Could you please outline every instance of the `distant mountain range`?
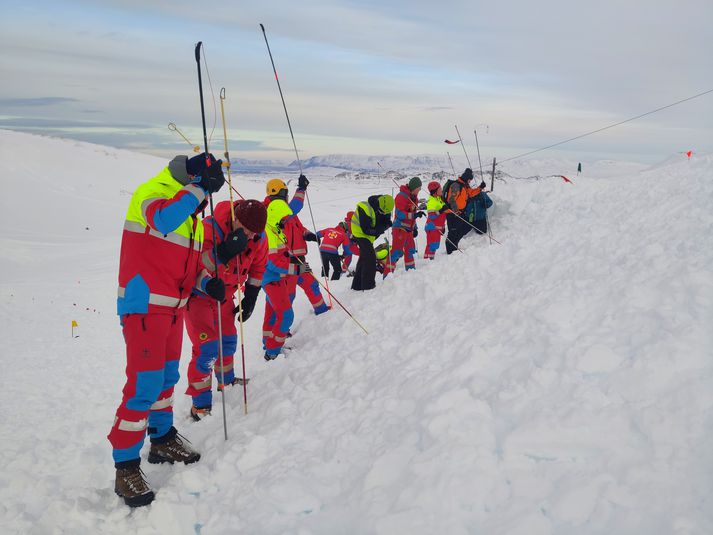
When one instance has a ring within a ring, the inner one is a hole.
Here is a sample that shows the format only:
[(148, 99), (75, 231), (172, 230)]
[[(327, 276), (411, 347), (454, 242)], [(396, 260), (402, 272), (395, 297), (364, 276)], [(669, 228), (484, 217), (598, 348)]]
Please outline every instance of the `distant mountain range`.
[[(389, 171), (396, 171), (408, 174), (430, 173), (445, 170), (450, 167), (446, 157), (442, 157), (430, 155), (402, 156), (372, 156), (341, 154), (331, 154), (333, 155), (314, 156), (302, 161), (302, 169), (327, 168), (356, 173), (370, 173), (379, 174)], [(238, 173), (242, 172), (249, 173), (292, 171), (300, 168), (297, 161), (262, 160), (232, 159), (232, 170)]]
[[(440, 180), (454, 175), (447, 156), (429, 155), (397, 156), (378, 156), (343, 154), (331, 154), (311, 157), (302, 161), (302, 169), (312, 171), (319, 169), (321, 173), (330, 174), (336, 178), (351, 180), (386, 178), (400, 180), (410, 176), (418, 176), (424, 179)], [(537, 178), (537, 176), (562, 175), (577, 176), (578, 161), (573, 159), (551, 158), (538, 158), (520, 159), (512, 161), (505, 160), (503, 164), (498, 166), (498, 176), (502, 173), (513, 178)], [(640, 163), (603, 160), (582, 163), (582, 174), (594, 178), (611, 176), (615, 174), (633, 175), (648, 168), (657, 168), (688, 159), (682, 154), (673, 154), (654, 166)], [(295, 160), (264, 160), (232, 159), (232, 171), (236, 173), (255, 174), (282, 173), (294, 173), (299, 170), (299, 163)], [(462, 155), (452, 154), (456, 174), (460, 174), (465, 167), (465, 160)], [(491, 173), (492, 159), (483, 160), (483, 176), (488, 177)], [(479, 162), (473, 161), (473, 170), (477, 178), (479, 174)], [(696, 155), (693, 159), (705, 156)]]

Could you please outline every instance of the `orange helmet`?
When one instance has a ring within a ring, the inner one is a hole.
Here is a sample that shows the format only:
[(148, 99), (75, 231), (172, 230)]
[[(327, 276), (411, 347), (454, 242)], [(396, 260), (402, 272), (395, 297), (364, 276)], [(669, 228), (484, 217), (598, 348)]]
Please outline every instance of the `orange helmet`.
[(283, 190), (287, 190), (287, 186), (283, 180), (275, 178), (268, 181), (266, 187), (266, 192), (268, 196), (277, 195)]

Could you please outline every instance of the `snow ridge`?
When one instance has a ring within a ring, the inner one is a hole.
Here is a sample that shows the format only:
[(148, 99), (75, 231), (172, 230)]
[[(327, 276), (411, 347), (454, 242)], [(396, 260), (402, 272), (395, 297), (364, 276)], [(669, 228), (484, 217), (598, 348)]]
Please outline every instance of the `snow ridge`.
[[(167, 163), (163, 160), (108, 148), (0, 131), (0, 157), (8, 165), (7, 193), (3, 200), (3, 277), (0, 288), (3, 333), (2, 436), (6, 437), (0, 474), (0, 524), (4, 533), (49, 532), (268, 533), (500, 533), (513, 534), (606, 533), (701, 534), (713, 532), (713, 454), (710, 449), (713, 365), (713, 213), (713, 161), (709, 155), (639, 172), (611, 163), (609, 176), (582, 175), (569, 185), (557, 178), (497, 183), (490, 220), (500, 245), (489, 245), (485, 237), (469, 236), (462, 243), (463, 252), (417, 263), (417, 271), (405, 273), (402, 265), (373, 292), (351, 293), (348, 279), (329, 283), (333, 293), (370, 332), (366, 337), (338, 307), (317, 319), (298, 295), (290, 356), (266, 365), (259, 347), (261, 308), (245, 326), (250, 412), (243, 416), (242, 391), (226, 391), (230, 440), (224, 441), (219, 403), (212, 418), (195, 424), (186, 417), (191, 402), (182, 393), (190, 350), (186, 337), (175, 399), (176, 425), (204, 455), (196, 466), (143, 466), (158, 495), (152, 506), (130, 512), (113, 493), (113, 470), (106, 438), (123, 384), (124, 348), (115, 312), (115, 287), (120, 235), (129, 192)], [(335, 224), (358, 201), (387, 187), (374, 180), (350, 183), (336, 181), (329, 175), (315, 176), (309, 192), (318, 227)], [(236, 181), (244, 196), (263, 198), (264, 178)], [(79, 320), (79, 338), (70, 339), (70, 320)], [(309, 252), (312, 267), (319, 266), (316, 251)]]

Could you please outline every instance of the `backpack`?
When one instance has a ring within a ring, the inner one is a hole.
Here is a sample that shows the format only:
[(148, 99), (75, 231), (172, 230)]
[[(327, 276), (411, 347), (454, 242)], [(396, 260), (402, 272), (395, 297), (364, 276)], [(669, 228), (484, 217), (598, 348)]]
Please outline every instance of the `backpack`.
[(449, 179), (447, 179), (442, 188), (442, 198), (446, 204), (451, 204), (449, 203), (450, 199), (449, 200), (450, 191), (451, 187), (458, 182), (457, 180)]
[(463, 218), (467, 220), (471, 224), (474, 222), (477, 210), (477, 204), (478, 200), (476, 199), (480, 196), (475, 196), (477, 197), (472, 197), (468, 199), (466, 206), (463, 211)]

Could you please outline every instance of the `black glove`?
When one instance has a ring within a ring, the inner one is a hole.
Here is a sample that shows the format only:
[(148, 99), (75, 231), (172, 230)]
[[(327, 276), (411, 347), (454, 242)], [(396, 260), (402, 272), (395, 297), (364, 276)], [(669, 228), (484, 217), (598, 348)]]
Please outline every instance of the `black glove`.
[(312, 273), (312, 272), (311, 268), (307, 262), (303, 262), (300, 266), (299, 273), (301, 274), (308, 273)]
[(448, 204), (444, 204), (439, 210), (439, 214), (440, 212), (441, 214), (449, 210), (450, 209)]
[[(246, 285), (243, 298), (241, 302), (242, 310), (242, 321), (246, 321), (250, 318), (255, 306), (257, 297), (260, 291), (260, 286)], [(240, 311), (240, 306), (236, 306), (233, 311), (233, 315), (238, 315)]]
[(298, 189), (302, 190), (306, 190), (310, 182), (309, 181), (303, 174), (301, 174), (298, 179)]
[(222, 302), (225, 298), (225, 286), (223, 281), (219, 278), (214, 277), (209, 280), (206, 284), (205, 293), (212, 297), (218, 301)]
[(210, 167), (204, 167), (194, 181), (197, 184), (208, 193), (211, 194), (217, 192), (223, 186), (225, 179), (222, 169), (222, 160), (218, 160), (211, 163)]
[(427, 204), (423, 202), (422, 202), (418, 205), (418, 209), (421, 210), (426, 210), (427, 208)]
[(485, 181), (481, 181), (479, 187), (481, 190), (485, 190), (487, 186), (486, 185)]
[(316, 235), (313, 233), (309, 231), (305, 233), (304, 236), (305, 241), (310, 241), (317, 242), (319, 241)]
[(230, 260), (242, 252), (245, 248), (248, 242), (247, 236), (242, 228), (239, 228), (227, 235), (226, 239), (217, 246), (217, 254), (218, 258), (223, 264), (227, 264)]
[(413, 232), (413, 236), (415, 239), (418, 235), (418, 228), (414, 227)]
[(418, 211), (415, 215), (416, 218), (420, 218), (425, 216), (426, 214), (422, 211)]

